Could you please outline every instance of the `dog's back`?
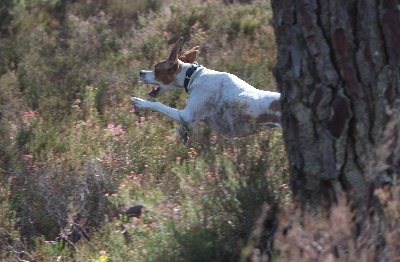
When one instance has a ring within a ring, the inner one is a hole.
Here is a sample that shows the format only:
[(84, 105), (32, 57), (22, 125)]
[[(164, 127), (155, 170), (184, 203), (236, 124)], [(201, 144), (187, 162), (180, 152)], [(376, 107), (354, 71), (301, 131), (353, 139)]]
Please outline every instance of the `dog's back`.
[(254, 131), (260, 126), (266, 125), (279, 126), (280, 112), (280, 93), (259, 90), (232, 74), (203, 68), (198, 74), (191, 84), (191, 93), (189, 97), (188, 104), (202, 104), (194, 108), (198, 109), (192, 114), (201, 115), (203, 120), (209, 124), (214, 129), (225, 137), (233, 137), (242, 136)]

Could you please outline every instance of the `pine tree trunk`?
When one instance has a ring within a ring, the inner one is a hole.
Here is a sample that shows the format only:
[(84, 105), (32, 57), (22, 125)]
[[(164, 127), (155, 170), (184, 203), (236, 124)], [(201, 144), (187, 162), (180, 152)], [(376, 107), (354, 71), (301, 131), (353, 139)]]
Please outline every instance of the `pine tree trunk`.
[(275, 76), (282, 95), (282, 126), (289, 159), (292, 190), (299, 201), (309, 207), (319, 207), (321, 202), (331, 204), (337, 197), (340, 192), (351, 192), (353, 204), (359, 211), (367, 208), (371, 193), (371, 188), (378, 180), (398, 168), (397, 122), (389, 128), (390, 115), (397, 115), (393, 109), (399, 104), (400, 80), (400, 21), (399, 2), (393, 0), (276, 0), (272, 2), (275, 32), (278, 46), (278, 60), (275, 71)]

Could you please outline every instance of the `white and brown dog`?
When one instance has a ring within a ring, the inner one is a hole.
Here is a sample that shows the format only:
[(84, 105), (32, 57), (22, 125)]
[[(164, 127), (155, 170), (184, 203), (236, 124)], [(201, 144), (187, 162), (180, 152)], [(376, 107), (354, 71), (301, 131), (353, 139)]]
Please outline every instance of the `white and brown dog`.
[(212, 128), (225, 137), (235, 137), (244, 136), (256, 131), (258, 127), (267, 125), (274, 126), (280, 126), (280, 93), (259, 90), (234, 75), (224, 72), (214, 71), (198, 65), (195, 61), (199, 47), (195, 47), (179, 55), (179, 51), (183, 43), (183, 38), (180, 38), (175, 44), (168, 59), (156, 64), (153, 71), (140, 70), (140, 80), (147, 84), (156, 85), (148, 95), (155, 98), (174, 88), (184, 88), (189, 95), (186, 107), (182, 110), (175, 109), (158, 102), (149, 101), (134, 97), (130, 100), (136, 108), (147, 108), (166, 115), (179, 123), (178, 134), (183, 141), (187, 141), (187, 134), (186, 130), (191, 131), (200, 120), (208, 123)]

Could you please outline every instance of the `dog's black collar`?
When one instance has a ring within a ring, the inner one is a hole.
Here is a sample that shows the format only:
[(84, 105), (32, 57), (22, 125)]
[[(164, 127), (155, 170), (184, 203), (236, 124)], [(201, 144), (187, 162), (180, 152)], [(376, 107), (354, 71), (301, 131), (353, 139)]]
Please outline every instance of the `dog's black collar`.
[(188, 85), (194, 72), (200, 67), (201, 67), (197, 62), (193, 62), (195, 63), (192, 63), (191, 67), (187, 70), (185, 77), (184, 84), (185, 91), (188, 92)]

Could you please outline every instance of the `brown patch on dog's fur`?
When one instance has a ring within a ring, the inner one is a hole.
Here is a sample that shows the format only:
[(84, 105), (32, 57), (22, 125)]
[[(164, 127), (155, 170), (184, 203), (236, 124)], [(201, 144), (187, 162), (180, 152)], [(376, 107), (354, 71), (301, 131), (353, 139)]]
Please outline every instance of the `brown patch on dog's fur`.
[(165, 84), (170, 84), (174, 79), (174, 75), (181, 70), (180, 66), (178, 62), (178, 56), (179, 50), (181, 47), (183, 43), (183, 38), (180, 38), (175, 44), (172, 50), (168, 59), (157, 64), (156, 63), (154, 72), (155, 76), (155, 79)]
[(281, 110), (280, 101), (278, 100), (276, 100), (272, 102), (271, 103), (268, 108), (273, 111), (275, 112), (279, 112)]
[(199, 52), (199, 46), (195, 46), (197, 47), (194, 47), (190, 50), (183, 53), (179, 56), (179, 60), (183, 61), (181, 62), (189, 63), (191, 64), (195, 62), (197, 55), (198, 50)]
[(179, 72), (180, 72), (181, 68), (180, 69), (179, 63), (173, 63), (172, 68), (169, 64), (168, 60), (158, 63), (155, 67), (154, 73), (155, 75), (155, 79), (165, 84), (170, 84), (174, 79), (174, 75)]

